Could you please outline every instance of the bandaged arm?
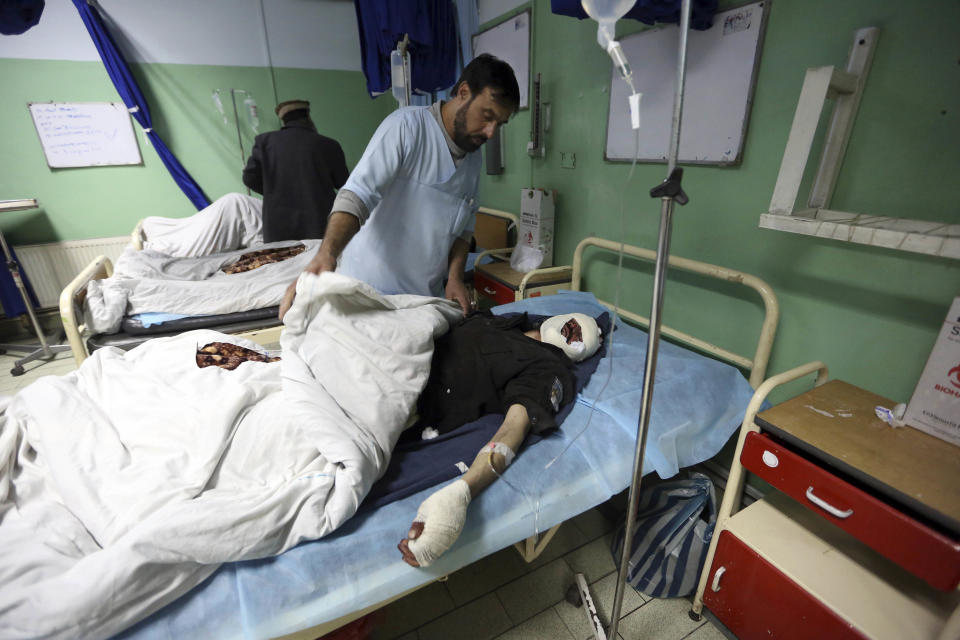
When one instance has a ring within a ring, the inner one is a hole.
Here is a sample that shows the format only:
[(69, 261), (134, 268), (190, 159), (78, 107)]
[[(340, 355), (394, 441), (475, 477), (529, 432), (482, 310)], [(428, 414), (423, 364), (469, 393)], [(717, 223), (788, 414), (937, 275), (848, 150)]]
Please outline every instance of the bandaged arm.
[[(460, 478), (431, 494), (420, 506), (406, 539), (402, 540), (398, 546), (405, 562), (414, 566), (429, 566), (447, 550), (458, 538), (466, 519), (467, 508), (471, 499), (478, 495), (505, 471), (508, 463), (503, 454), (485, 447), (479, 453), (466, 473)], [(503, 422), (490, 442), (501, 443), (513, 452), (517, 452), (529, 430), (529, 422), (526, 409), (519, 403), (510, 406)]]

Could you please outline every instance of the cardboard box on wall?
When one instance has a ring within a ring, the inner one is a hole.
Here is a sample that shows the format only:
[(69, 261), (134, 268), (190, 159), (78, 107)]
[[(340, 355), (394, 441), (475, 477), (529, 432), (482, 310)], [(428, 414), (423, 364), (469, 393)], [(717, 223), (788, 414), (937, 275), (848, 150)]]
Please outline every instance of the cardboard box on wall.
[(905, 413), (904, 422), (913, 427), (954, 444), (960, 446), (960, 297), (956, 297), (953, 302)]
[(556, 190), (548, 191), (541, 189), (523, 189), (521, 193), (520, 221), (518, 227), (518, 243), (534, 248), (539, 248), (543, 253), (543, 261), (540, 266), (545, 267), (553, 266), (554, 220), (555, 212)]

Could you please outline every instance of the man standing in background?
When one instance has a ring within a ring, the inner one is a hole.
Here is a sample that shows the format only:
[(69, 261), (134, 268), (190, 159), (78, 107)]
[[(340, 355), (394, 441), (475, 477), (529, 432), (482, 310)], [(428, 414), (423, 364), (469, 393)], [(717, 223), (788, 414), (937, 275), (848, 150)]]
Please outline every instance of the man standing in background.
[(302, 100), (290, 100), (278, 104), (275, 111), (282, 122), (281, 130), (261, 134), (256, 137), (251, 155), (242, 173), (243, 184), (264, 197), (262, 218), (264, 242), (323, 238), (336, 190), (343, 186), (349, 174), (342, 148), (337, 141), (318, 133), (309, 113), (309, 102)]

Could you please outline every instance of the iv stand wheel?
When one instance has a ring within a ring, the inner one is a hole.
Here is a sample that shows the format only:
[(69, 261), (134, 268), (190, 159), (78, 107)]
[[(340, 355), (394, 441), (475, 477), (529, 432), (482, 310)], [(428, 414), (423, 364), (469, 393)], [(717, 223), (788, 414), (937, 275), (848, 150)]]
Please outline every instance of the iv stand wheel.
[(565, 599), (568, 603), (577, 608), (582, 607), (583, 601), (577, 583), (572, 583), (565, 592)]
[(16, 365), (18, 366), (14, 366), (10, 371), (11, 376), (19, 376), (24, 374), (25, 373), (25, 369), (20, 365)]

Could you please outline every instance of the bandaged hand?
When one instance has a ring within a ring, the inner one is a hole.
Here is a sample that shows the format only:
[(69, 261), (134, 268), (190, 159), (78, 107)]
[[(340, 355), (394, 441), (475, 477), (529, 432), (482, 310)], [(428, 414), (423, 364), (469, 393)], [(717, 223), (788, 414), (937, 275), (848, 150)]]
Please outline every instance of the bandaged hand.
[(452, 546), (459, 536), (465, 522), (467, 509), (471, 499), (470, 487), (463, 479), (459, 479), (435, 492), (422, 502), (407, 537), (399, 543), (398, 547), (402, 554), (404, 561), (413, 566), (427, 567), (431, 564)]

